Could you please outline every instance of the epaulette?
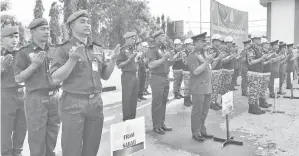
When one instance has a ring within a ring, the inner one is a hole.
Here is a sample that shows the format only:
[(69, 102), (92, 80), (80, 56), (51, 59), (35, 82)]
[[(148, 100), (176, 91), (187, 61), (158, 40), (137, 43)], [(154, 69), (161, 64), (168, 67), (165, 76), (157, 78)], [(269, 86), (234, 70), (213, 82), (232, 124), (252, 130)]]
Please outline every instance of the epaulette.
[(65, 41), (61, 44), (57, 44), (57, 47), (63, 46), (64, 45), (70, 41), (68, 40), (66, 41)]

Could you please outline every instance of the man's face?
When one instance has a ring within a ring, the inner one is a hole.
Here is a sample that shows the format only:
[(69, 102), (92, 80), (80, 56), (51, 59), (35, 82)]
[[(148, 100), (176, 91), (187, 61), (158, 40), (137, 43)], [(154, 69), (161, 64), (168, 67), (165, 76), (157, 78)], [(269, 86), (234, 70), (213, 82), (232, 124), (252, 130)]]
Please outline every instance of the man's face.
[(291, 52), (292, 52), (293, 48), (294, 47), (288, 47), (288, 51)]
[(186, 44), (186, 49), (188, 52), (192, 52), (194, 49), (194, 44), (193, 43), (190, 43)]
[(2, 38), (2, 44), (6, 46), (7, 47), (12, 49), (16, 47), (19, 41), (19, 34), (13, 34), (9, 36), (7, 36)]
[(219, 40), (214, 40), (212, 41), (213, 45), (215, 45), (216, 47), (220, 47), (221, 43), (221, 41)]
[(258, 45), (261, 45), (261, 38), (254, 38), (253, 40), (253, 44), (254, 43)]
[(263, 45), (262, 43), (263, 50), (268, 52), (270, 49), (270, 44), (266, 43), (264, 43)]
[(277, 44), (275, 44), (272, 46), (275, 51), (277, 51), (279, 49), (279, 45)]
[(40, 41), (44, 42), (48, 42), (50, 30), (49, 32), (49, 27), (48, 25), (44, 25), (39, 27), (38, 27), (32, 30), (32, 35), (34, 39)]
[(91, 33), (91, 26), (89, 18), (85, 17), (79, 17), (79, 18), (72, 22), (71, 25), (72, 32), (76, 32), (75, 33), (80, 35), (82, 36), (86, 36), (88, 37)]
[(196, 50), (200, 50), (204, 48), (206, 45), (206, 41), (202, 40), (198, 40), (196, 41), (195, 42), (195, 48)]
[(175, 49), (177, 50), (181, 50), (182, 48), (182, 44), (175, 44)]

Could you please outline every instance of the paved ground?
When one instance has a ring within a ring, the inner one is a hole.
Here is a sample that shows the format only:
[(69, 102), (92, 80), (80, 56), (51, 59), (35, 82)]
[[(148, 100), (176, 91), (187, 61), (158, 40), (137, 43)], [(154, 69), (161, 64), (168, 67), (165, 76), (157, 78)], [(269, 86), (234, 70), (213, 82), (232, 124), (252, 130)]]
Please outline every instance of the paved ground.
[[(195, 142), (191, 137), (190, 120), (190, 115), (191, 107), (185, 107), (182, 100), (173, 100), (172, 87), (169, 96), (170, 101), (167, 106), (167, 112), (166, 119), (167, 125), (173, 127), (173, 131), (169, 132), (165, 135), (157, 135), (152, 132), (151, 109), (150, 96), (146, 96), (149, 99), (138, 103), (137, 116), (145, 116), (146, 122), (146, 150), (134, 154), (134, 156), (224, 156), (294, 156), (298, 155), (299, 151), (299, 100), (281, 99), (278, 100), (280, 110), (286, 111), (286, 114), (275, 114), (269, 113), (259, 116), (248, 114), (247, 98), (240, 96), (240, 89), (234, 93), (235, 100), (234, 109), (230, 117), (230, 126), (231, 134), (237, 140), (245, 142), (243, 146), (238, 146), (230, 145), (224, 148), (221, 147), (221, 143), (215, 142), (211, 140), (207, 140), (202, 143)], [(101, 144), (99, 151), (98, 156), (110, 156), (110, 139), (109, 128), (111, 124), (122, 122), (121, 100), (120, 71), (116, 70), (111, 79), (103, 84), (106, 85), (117, 85), (117, 91), (107, 92), (103, 93), (104, 108), (105, 120), (102, 137)], [(220, 137), (225, 137), (225, 119), (220, 112), (210, 111), (206, 122), (209, 133), (213, 134)], [(60, 134), (55, 152), (56, 150), (57, 156), (61, 156)], [(29, 156), (28, 144), (26, 139), (24, 149), (24, 155)], [(295, 90), (295, 95), (299, 96), (299, 90)], [(273, 104), (273, 98), (267, 101)], [(295, 87), (299, 87), (297, 83)]]

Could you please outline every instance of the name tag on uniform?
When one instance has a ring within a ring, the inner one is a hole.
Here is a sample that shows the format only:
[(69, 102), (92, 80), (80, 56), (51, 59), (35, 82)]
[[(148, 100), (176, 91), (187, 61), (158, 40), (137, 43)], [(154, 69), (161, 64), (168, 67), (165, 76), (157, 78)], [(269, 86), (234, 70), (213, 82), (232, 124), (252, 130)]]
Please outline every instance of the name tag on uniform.
[(96, 61), (92, 61), (92, 71), (96, 71), (97, 73), (98, 69), (98, 62)]

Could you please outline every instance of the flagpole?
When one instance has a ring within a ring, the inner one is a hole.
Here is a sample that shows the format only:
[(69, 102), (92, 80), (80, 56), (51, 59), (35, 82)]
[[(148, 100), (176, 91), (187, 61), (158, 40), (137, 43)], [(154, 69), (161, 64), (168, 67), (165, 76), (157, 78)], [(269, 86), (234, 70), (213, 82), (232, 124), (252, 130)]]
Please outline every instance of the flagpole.
[(200, 33), (202, 33), (202, 0), (200, 0)]

